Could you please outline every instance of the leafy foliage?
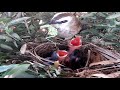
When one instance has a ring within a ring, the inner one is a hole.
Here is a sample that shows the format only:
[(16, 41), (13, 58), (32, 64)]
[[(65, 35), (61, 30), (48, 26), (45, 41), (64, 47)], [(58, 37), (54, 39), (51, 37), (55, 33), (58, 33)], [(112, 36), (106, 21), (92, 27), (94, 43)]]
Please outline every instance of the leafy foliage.
[(90, 26), (90, 28), (81, 32), (81, 36), (82, 35), (84, 40), (88, 42), (92, 42), (96, 44), (99, 44), (101, 46), (113, 46), (115, 48), (117, 47), (118, 52), (120, 49), (119, 45), (120, 41), (120, 31), (119, 26), (120, 28), (120, 23), (119, 19), (120, 17), (120, 13), (118, 12), (114, 13), (108, 12), (92, 12), (88, 14), (87, 15), (82, 17), (82, 19), (86, 21)]

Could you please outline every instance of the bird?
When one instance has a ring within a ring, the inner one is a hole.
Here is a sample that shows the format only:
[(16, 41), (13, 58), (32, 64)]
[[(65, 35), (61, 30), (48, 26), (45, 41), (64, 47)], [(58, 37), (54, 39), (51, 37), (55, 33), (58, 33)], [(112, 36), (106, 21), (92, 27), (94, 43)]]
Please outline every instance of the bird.
[(82, 58), (81, 60), (81, 55), (82, 55), (80, 51), (80, 49), (82, 45), (82, 41), (81, 36), (75, 36), (77, 37), (70, 39), (72, 40), (68, 40), (68, 45), (69, 49), (67, 50), (62, 49), (64, 50), (60, 50), (54, 51), (49, 59), (49, 60), (56, 61), (60, 61), (58, 62), (64, 65), (73, 69), (75, 69), (79, 67), (81, 67), (81, 65), (83, 62)]
[(76, 17), (77, 16), (71, 13), (65, 12), (59, 12), (61, 13), (56, 13), (50, 21), (49, 24), (56, 28), (58, 32), (58, 36), (65, 39), (66, 40), (70, 39), (80, 32), (80, 31), (82, 28), (82, 26), (80, 20)]
[[(55, 61), (59, 61), (60, 63), (64, 61), (68, 55), (68, 52), (65, 50), (56, 50), (58, 51), (54, 51), (51, 56), (52, 57), (48, 57), (45, 59), (48, 59), (55, 62)], [(51, 64), (53, 63), (48, 63)]]
[(58, 63), (63, 65), (67, 67), (73, 69), (71, 70), (75, 70), (79, 68), (84, 67), (84, 66), (86, 62), (85, 58), (83, 56), (83, 52), (78, 49), (75, 49), (70, 55), (69, 51), (63, 50), (58, 50), (53, 52), (51, 56), (52, 57), (48, 57), (46, 58), (52, 61), (54, 61), (54, 64), (49, 62), (50, 65), (56, 65), (58, 69), (59, 64), (58, 66)]
[(70, 60), (69, 58), (69, 64), (68, 62), (69, 66), (68, 67), (74, 70), (85, 67), (86, 61), (86, 57), (84, 57), (84, 55), (82, 51), (78, 49), (75, 49), (69, 56)]
[(75, 38), (72, 38), (72, 39), (68, 41), (69, 53), (70, 55), (73, 51), (74, 53), (74, 50), (78, 49), (79, 50), (82, 45), (82, 41), (81, 36), (75, 36)]
[(68, 52), (65, 50), (58, 50), (56, 53), (58, 57), (58, 59), (60, 62), (65, 60), (68, 55)]

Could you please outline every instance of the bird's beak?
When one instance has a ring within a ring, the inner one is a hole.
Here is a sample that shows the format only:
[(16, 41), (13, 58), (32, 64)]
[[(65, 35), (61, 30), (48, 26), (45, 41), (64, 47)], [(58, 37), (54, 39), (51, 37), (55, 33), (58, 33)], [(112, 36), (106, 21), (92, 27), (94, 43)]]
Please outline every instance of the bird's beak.
[(53, 23), (51, 21), (47, 23), (51, 25)]
[(50, 21), (49, 22), (50, 25), (56, 23), (52, 20)]
[(54, 20), (52, 20), (50, 21), (49, 22), (50, 26), (52, 24), (56, 24), (59, 23)]

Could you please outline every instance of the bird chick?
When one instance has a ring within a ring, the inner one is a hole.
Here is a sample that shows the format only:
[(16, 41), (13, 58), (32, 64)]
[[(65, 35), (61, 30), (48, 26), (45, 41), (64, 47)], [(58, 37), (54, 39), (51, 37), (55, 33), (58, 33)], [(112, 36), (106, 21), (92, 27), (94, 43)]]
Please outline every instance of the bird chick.
[(69, 54), (71, 54), (74, 50), (79, 49), (82, 45), (82, 43), (81, 36), (76, 36), (76, 37), (69, 41), (68, 42), (69, 50)]
[(84, 59), (83, 54), (80, 50), (77, 49), (73, 51), (69, 56), (70, 57), (69, 62), (70, 63), (69, 67), (74, 70), (79, 68), (84, 67), (84, 66), (86, 62)]
[(59, 51), (54, 51), (51, 56), (52, 57), (48, 57), (46, 58), (52, 61), (56, 61), (63, 62), (66, 58), (68, 56), (68, 52), (65, 50), (57, 50)]

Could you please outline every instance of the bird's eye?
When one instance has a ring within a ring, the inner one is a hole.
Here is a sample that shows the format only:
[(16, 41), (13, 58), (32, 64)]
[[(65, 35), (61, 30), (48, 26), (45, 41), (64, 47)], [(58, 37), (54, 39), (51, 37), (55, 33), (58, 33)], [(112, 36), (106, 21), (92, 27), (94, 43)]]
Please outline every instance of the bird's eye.
[(66, 22), (68, 21), (66, 20), (62, 21), (58, 21), (57, 24), (67, 23)]
[(60, 24), (65, 23), (69, 20), (65, 20), (61, 21), (52, 21), (48, 24)]
[(62, 21), (60, 22), (63, 23), (67, 22), (67, 20), (66, 20)]

